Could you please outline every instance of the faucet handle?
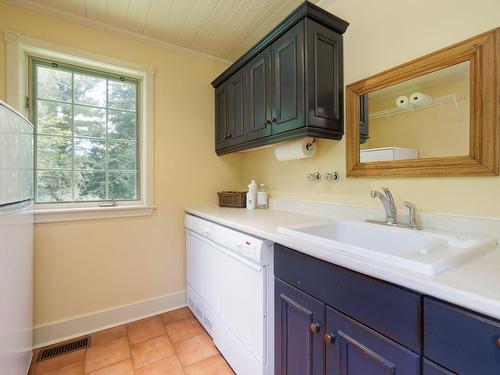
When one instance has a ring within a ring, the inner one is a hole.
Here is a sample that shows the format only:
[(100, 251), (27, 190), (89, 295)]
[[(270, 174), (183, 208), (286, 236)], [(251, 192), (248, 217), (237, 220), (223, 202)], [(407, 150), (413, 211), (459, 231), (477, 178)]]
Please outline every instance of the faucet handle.
[(409, 209), (409, 226), (414, 229), (423, 229), (417, 224), (416, 215), (416, 206), (412, 203), (408, 201), (406, 201), (402, 204)]
[(373, 190), (371, 190), (370, 193), (370, 197), (372, 198), (376, 198), (377, 194), (376, 194), (377, 192)]
[(383, 187), (382, 189), (386, 196), (390, 204), (394, 205), (394, 199), (392, 194), (389, 188), (387, 187)]

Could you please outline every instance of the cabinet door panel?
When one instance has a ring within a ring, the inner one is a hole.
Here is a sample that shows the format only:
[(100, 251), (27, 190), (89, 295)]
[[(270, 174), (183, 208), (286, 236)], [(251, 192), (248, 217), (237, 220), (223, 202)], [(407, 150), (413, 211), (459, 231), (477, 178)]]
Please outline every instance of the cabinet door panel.
[(342, 36), (319, 24), (307, 19), (306, 27), (307, 43), (308, 47), (307, 54), (308, 100), (308, 125), (314, 127), (324, 128), (343, 133), (343, 75)]
[(276, 134), (299, 128), (304, 126), (304, 34), (304, 23), (300, 22), (272, 44), (272, 59), (273, 69), (272, 82), (273, 134)]
[(228, 97), (228, 117), (227, 128), (228, 144), (235, 144), (242, 142), (245, 134), (244, 129), (244, 85), (242, 72), (240, 71), (231, 77), (227, 83)]
[(395, 341), (406, 346), (416, 353), (421, 351), (421, 296), (416, 293), (352, 271), (279, 245), (275, 243), (274, 250), (275, 266), (274, 270), (277, 277), (330, 305)]
[(223, 147), (227, 146), (227, 132), (228, 104), (227, 85), (228, 84), (224, 83), (215, 90), (215, 136), (216, 150), (222, 149)]
[(332, 337), (332, 341), (326, 345), (326, 374), (355, 375), (405, 375), (420, 374), (420, 356), (415, 353), (342, 314), (334, 309), (326, 306), (326, 332)]
[(246, 100), (245, 123), (245, 132), (248, 140), (251, 140), (271, 135), (271, 100), (270, 96), (271, 74), (271, 59), (270, 50), (268, 47), (252, 60), (245, 68), (246, 89), (245, 102)]
[(500, 374), (500, 322), (473, 313), (437, 300), (425, 297), (424, 302), (424, 353), (426, 357), (457, 373), (465, 375), (481, 375)]
[[(324, 343), (323, 339), (324, 331), (324, 304), (281, 281), (276, 278), (275, 283), (275, 347), (276, 375), (324, 375)], [(309, 325), (318, 323), (317, 333), (311, 330)]]

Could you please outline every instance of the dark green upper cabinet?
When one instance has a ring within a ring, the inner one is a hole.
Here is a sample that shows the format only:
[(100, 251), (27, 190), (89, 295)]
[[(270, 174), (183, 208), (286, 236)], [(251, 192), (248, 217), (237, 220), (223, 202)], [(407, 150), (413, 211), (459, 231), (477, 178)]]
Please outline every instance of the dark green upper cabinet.
[(216, 150), (218, 155), (252, 148), (306, 136), (340, 140), (343, 135), (343, 54), (342, 35), (348, 27), (348, 23), (325, 11), (311, 3), (305, 2), (248, 52), (212, 82), (216, 95), (216, 114), (215, 118)]
[(227, 121), (228, 117), (227, 92), (227, 84), (225, 83), (215, 89), (215, 120), (216, 124), (215, 133), (215, 138), (216, 150), (221, 149), (227, 146), (228, 140), (228, 132)]
[(272, 65), (272, 134), (279, 134), (300, 128), (304, 126), (304, 66), (303, 60), (304, 52), (304, 23), (301, 21), (273, 43), (271, 47)]
[(237, 144), (245, 140), (244, 121), (244, 81), (242, 72), (241, 71), (234, 74), (227, 82), (227, 90), (228, 94), (227, 101), (228, 105), (227, 109), (228, 113), (227, 126), (227, 130), (228, 144)]
[(271, 84), (271, 55), (269, 49), (265, 49), (248, 63), (243, 70), (245, 78), (245, 95), (244, 99), (245, 105), (245, 131), (247, 140), (254, 140), (271, 135)]

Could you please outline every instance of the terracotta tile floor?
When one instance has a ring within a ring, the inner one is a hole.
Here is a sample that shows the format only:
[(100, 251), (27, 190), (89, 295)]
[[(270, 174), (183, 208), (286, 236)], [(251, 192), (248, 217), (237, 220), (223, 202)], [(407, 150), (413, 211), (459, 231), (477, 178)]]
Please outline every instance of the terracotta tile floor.
[(229, 375), (234, 373), (214, 345), (210, 337), (187, 308), (183, 308), (143, 320), (92, 334), (91, 346), (85, 350), (78, 351), (33, 364), (30, 374), (39, 375), (139, 375)]

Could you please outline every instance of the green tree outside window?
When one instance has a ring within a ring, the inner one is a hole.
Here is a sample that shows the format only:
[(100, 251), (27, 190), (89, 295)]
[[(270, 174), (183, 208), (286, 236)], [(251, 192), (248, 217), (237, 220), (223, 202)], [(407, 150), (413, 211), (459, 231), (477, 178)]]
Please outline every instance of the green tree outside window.
[(139, 178), (138, 164), (138, 80), (47, 61), (33, 59), (31, 81), (33, 92), (33, 121), (35, 125), (35, 156), (36, 160), (35, 187), (37, 203), (75, 202), (109, 200), (139, 200), (138, 182)]

